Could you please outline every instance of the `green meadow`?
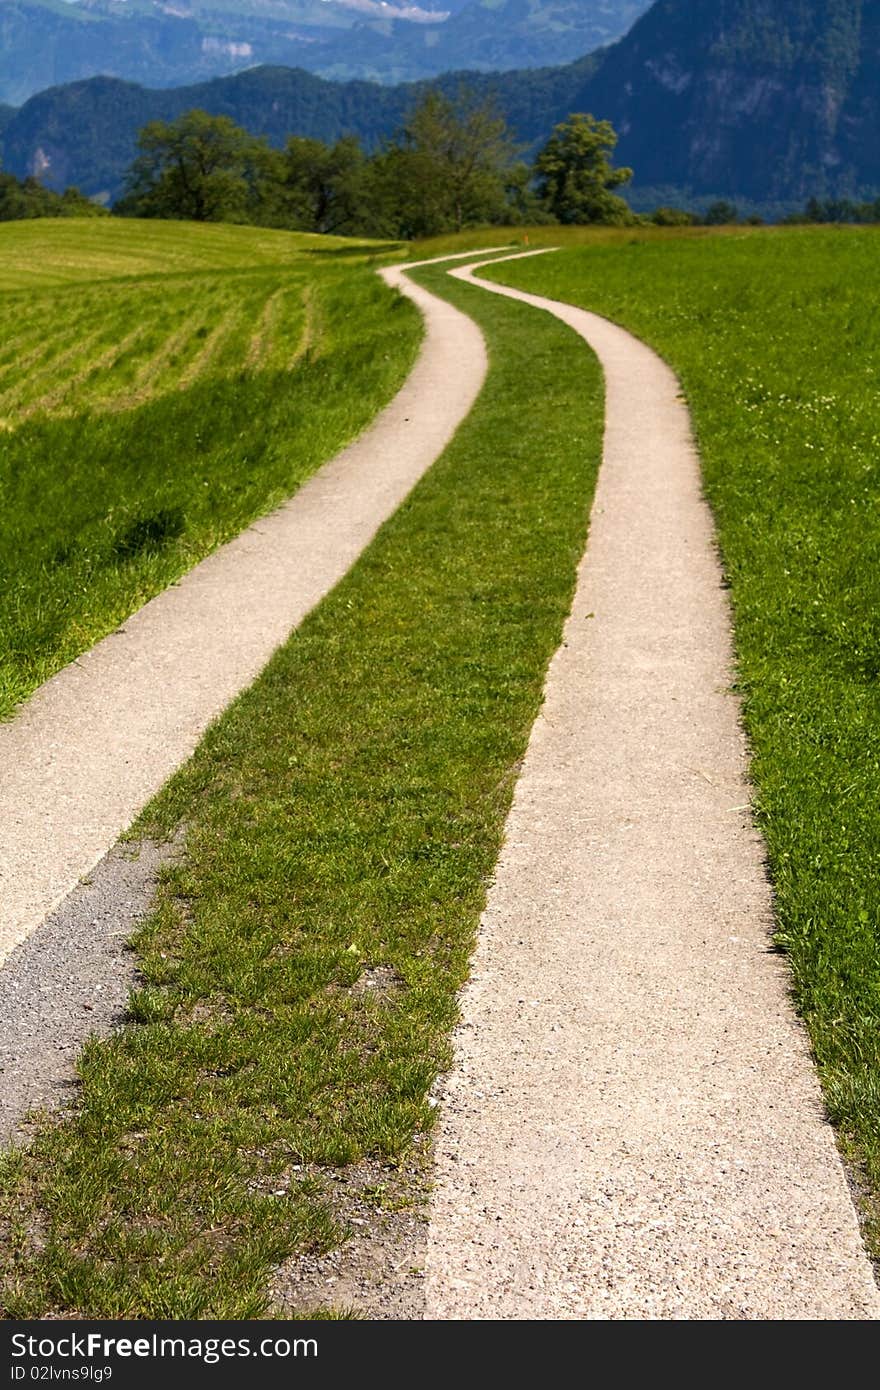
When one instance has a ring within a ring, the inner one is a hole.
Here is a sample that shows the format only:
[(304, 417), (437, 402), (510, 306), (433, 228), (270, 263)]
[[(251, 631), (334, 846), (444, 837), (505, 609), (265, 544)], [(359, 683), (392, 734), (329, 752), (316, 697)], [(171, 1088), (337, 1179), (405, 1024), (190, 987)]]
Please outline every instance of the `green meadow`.
[[(0, 1159), (0, 1279), (10, 1316), (243, 1318), (305, 1311), (273, 1306), (267, 1289), (280, 1260), (346, 1239), (345, 1213), (334, 1208), (332, 1174), (352, 1164), (372, 1164), (378, 1206), (386, 1179), (431, 1133), (430, 1086), (450, 1061), (449, 1035), (518, 769), (574, 586), (601, 448), (603, 387), (595, 360), (557, 320), (429, 270), (417, 278), (473, 315), (487, 336), (491, 368), (481, 398), (447, 450), (350, 571), (223, 717), (141, 818), (134, 835), (185, 835), (185, 856), (165, 873), (154, 911), (133, 941), (142, 975), (124, 1030), (84, 1049), (78, 1103), (64, 1115), (36, 1117), (30, 1146)], [(832, 1113), (859, 1186), (875, 1252), (880, 1246), (880, 878), (877, 873), (880, 793), (880, 421), (877, 232), (833, 229), (598, 231), (543, 228), (450, 237), (413, 248), (418, 257), (512, 242), (565, 249), (489, 271), (494, 278), (598, 310), (649, 340), (679, 372), (693, 415), (735, 619), (738, 680), (754, 755), (755, 805), (768, 846), (780, 949), (786, 951)], [(44, 377), (9, 374), (0, 467), (20, 538), (7, 551), (25, 573), (15, 608), (19, 648), (8, 701), (298, 483), (390, 395), (417, 349), (419, 321), (372, 273), (380, 248), (254, 230), (101, 223), (12, 229), (0, 270), (2, 311)], [(51, 303), (81, 324), (61, 342), (52, 332)], [(41, 238), (44, 281), (32, 286), (28, 236)], [(145, 325), (119, 361), (109, 348)]]
[(880, 235), (874, 228), (785, 228), (711, 236), (663, 237), (626, 233), (487, 272), (491, 278), (595, 310), (629, 328), (654, 346), (678, 372), (691, 409), (733, 607), (738, 677), (753, 754), (754, 803), (767, 844), (776, 908), (778, 946), (789, 956), (796, 1002), (808, 1026), (828, 1106), (861, 1188), (874, 1251), (880, 1251), (880, 634)]
[(416, 312), (381, 283), (372, 266), (389, 247), (229, 226), (48, 220), (0, 225), (0, 718), (44, 680), (244, 526), (291, 495), (311, 472), (355, 436), (397, 389), (413, 361), (422, 330)]
[[(353, 1162), (373, 1164), (377, 1204), (392, 1171), (433, 1124), (429, 1087), (451, 1060), (448, 1038), (522, 754), (572, 594), (600, 452), (603, 397), (597, 365), (562, 326), (430, 270), (420, 276), (478, 318), (490, 344), (491, 366), (484, 393), (449, 448), (336, 589), (313, 611), (251, 689), (236, 701), (134, 829), (161, 836), (186, 828), (186, 859), (166, 875), (155, 911), (135, 939), (144, 983), (131, 999), (129, 1026), (108, 1041), (89, 1043), (80, 1062), (81, 1103), (65, 1120), (45, 1118), (28, 1150), (8, 1156), (0, 1185), (0, 1267), (7, 1305), (16, 1318), (60, 1310), (92, 1316), (253, 1317), (272, 1311), (267, 1291), (274, 1265), (291, 1254), (329, 1247), (345, 1237), (345, 1219), (333, 1214), (333, 1172)], [(510, 408), (534, 394), (538, 399), (527, 412)]]

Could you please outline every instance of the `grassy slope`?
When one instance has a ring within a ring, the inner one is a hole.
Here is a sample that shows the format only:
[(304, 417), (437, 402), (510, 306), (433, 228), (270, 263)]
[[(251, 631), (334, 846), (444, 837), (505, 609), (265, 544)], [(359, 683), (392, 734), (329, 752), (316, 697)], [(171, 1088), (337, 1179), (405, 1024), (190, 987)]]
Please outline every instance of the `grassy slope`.
[(350, 252), (357, 244), (347, 239), (228, 225), (109, 219), (64, 220), (44, 219), (38, 223), (18, 222), (0, 225), (0, 289), (4, 291), (28, 288), (42, 290), (47, 286), (153, 275), (227, 270), (243, 266), (296, 266), (305, 253), (325, 258)]
[(0, 227), (0, 713), (1, 717), (45, 679), (251, 520), (286, 499), (311, 472), (356, 434), (397, 389), (413, 360), (421, 329), (414, 309), (383, 286), (370, 265), (376, 246), (243, 228), (127, 222), (44, 222)]
[(0, 1208), (7, 1305), (17, 1317), (52, 1308), (102, 1315), (250, 1317), (264, 1311), (268, 1271), (288, 1252), (338, 1240), (323, 1196), (327, 1168), (361, 1158), (391, 1164), (433, 1119), (426, 1092), (449, 1058), (448, 1033), (524, 746), (572, 592), (600, 450), (602, 403), (597, 366), (564, 327), (447, 279), (443, 290), (479, 318), (491, 338), (491, 370), (482, 399), (443, 457), (344, 580), (284, 647), (252, 690), (239, 699), (145, 817), (148, 830), (188, 825), (187, 858), (166, 881), (157, 912), (137, 940), (147, 984), (132, 1000), (133, 1027), (85, 1051), (80, 1112), (61, 1124), (45, 1123), (29, 1154), (8, 1160)]
[(592, 308), (624, 324), (657, 347), (679, 373), (691, 406), (734, 607), (740, 680), (754, 756), (756, 804), (768, 846), (777, 907), (778, 939), (790, 957), (798, 1005), (808, 1023), (830, 1110), (849, 1154), (867, 1179), (874, 1250), (880, 1249), (880, 633), (880, 235), (873, 229), (789, 229), (715, 238), (658, 239), (627, 233), (601, 244), (491, 271), (492, 278)]

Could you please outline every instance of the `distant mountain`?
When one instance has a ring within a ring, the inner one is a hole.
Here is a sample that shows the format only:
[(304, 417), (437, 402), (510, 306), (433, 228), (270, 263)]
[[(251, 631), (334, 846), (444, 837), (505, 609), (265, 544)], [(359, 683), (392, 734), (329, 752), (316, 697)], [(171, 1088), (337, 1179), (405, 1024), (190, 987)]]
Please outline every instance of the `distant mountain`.
[(0, 0), (0, 101), (18, 103), (44, 88), (98, 75), (110, 75), (156, 87), (185, 85), (259, 65), (289, 65), (338, 79), (365, 78), (390, 83), (433, 76), (450, 69), (502, 70), (560, 63), (618, 38), (647, 7), (651, 0)]
[[(477, 92), (493, 92), (519, 138), (528, 145), (545, 138), (554, 124), (573, 111), (588, 111), (611, 120), (621, 135), (617, 160), (635, 167), (635, 190), (656, 190), (665, 200), (723, 196), (764, 204), (802, 204), (807, 197), (876, 196), (880, 191), (880, 0), (659, 0), (618, 44), (564, 66), (466, 77)], [(3, 137), (4, 165), (19, 175), (35, 171), (56, 189), (74, 181), (89, 193), (117, 194), (140, 126), (152, 118), (170, 118), (196, 105), (226, 115), (278, 144), (291, 132), (331, 139), (350, 131), (371, 146), (393, 130), (421, 89), (418, 85), (383, 87), (363, 82), (329, 83), (300, 70), (263, 68), (189, 88), (155, 91), (103, 78), (54, 89), (31, 99), (11, 120)], [(454, 92), (463, 74), (446, 74), (437, 85)]]
[(616, 40), (647, 8), (651, 0), (471, 0), (442, 23), (412, 23), (396, 19), (388, 25), (362, 24), (329, 45), (317, 46), (311, 56), (297, 60), (312, 72), (342, 80), (361, 76), (385, 82), (414, 80), (465, 68), (472, 71), (503, 71), (561, 64)]
[(636, 169), (638, 183), (734, 194), (757, 200), (802, 200), (810, 196), (830, 197), (880, 193), (880, 0), (658, 0), (622, 41), (609, 49), (583, 97), (591, 107), (611, 119), (620, 134), (619, 158)]

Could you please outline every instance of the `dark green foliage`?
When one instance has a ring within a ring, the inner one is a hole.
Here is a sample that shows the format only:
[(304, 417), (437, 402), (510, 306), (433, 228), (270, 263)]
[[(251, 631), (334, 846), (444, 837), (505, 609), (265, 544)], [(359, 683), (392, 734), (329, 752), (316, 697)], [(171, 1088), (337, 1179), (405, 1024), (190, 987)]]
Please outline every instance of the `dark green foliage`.
[(677, 226), (686, 226), (695, 224), (699, 219), (698, 215), (690, 211), (680, 208), (661, 205), (654, 210), (650, 217), (651, 222), (655, 225), (668, 227)]
[(867, 202), (857, 202), (850, 199), (830, 199), (822, 201), (811, 197), (802, 213), (791, 214), (787, 220), (793, 223), (840, 224), (874, 224), (880, 222), (880, 198)]
[(378, 158), (376, 193), (386, 210), (394, 235), (412, 239), (461, 230), (464, 225), (511, 222), (506, 180), (514, 160), (515, 149), (505, 120), (499, 115), (491, 99), (481, 100), (464, 88), (453, 99), (437, 91), (428, 91), (410, 112), (398, 134)]
[(628, 168), (613, 168), (610, 157), (618, 140), (610, 122), (597, 120), (590, 114), (574, 113), (564, 122), (556, 126), (550, 138), (539, 153), (535, 165), (538, 194), (551, 214), (563, 225), (588, 224), (624, 225), (634, 219), (626, 202), (611, 191), (631, 180), (633, 171)]
[(34, 178), (18, 179), (13, 175), (0, 171), (0, 221), (9, 221), (47, 217), (82, 217), (106, 215), (106, 210), (81, 195), (78, 189), (72, 187), (59, 194), (51, 191)]
[(173, 122), (151, 122), (141, 131), (138, 140), (139, 153), (130, 171), (126, 194), (117, 210), (124, 215), (178, 219), (206, 222), (253, 222), (255, 209), (261, 199), (261, 181), (269, 172), (271, 154), (265, 141), (251, 136), (227, 116), (210, 116), (202, 110), (192, 110)]
[(268, 225), (299, 228), (323, 234), (381, 236), (389, 234), (389, 220), (385, 215), (378, 195), (375, 167), (354, 137), (344, 137), (331, 146), (320, 141), (303, 137), (291, 137), (273, 167), (274, 177), (264, 183), (262, 204), (254, 219)]
[(121, 215), (205, 221), (241, 222), (327, 234), (412, 239), (460, 230), (467, 225), (516, 223), (534, 210), (542, 221), (553, 215), (529, 189), (529, 171), (514, 163), (515, 148), (505, 123), (491, 103), (461, 89), (453, 100), (436, 91), (427, 91), (409, 113), (396, 136), (380, 151), (368, 158), (356, 138), (346, 137), (329, 146), (318, 140), (293, 136), (280, 154), (230, 121), (195, 109), (172, 123), (150, 123), (139, 136), (140, 154), (131, 169), (127, 195), (115, 208)]
[(717, 200), (707, 208), (701, 220), (706, 226), (728, 225), (736, 223), (738, 219), (738, 211), (735, 205), (727, 200)]

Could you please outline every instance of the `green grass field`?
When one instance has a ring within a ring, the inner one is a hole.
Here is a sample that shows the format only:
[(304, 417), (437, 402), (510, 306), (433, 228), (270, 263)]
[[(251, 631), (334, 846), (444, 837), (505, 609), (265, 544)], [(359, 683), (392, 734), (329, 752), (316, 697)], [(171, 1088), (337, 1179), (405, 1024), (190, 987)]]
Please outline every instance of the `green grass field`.
[(0, 227), (0, 718), (44, 680), (242, 527), (289, 496), (311, 472), (359, 432), (402, 382), (414, 357), (421, 331), (417, 313), (382, 284), (372, 269), (379, 246), (244, 228), (102, 221), (8, 223)]
[(789, 956), (798, 1006), (808, 1024), (830, 1111), (863, 1187), (873, 1249), (880, 1254), (880, 315), (880, 234), (874, 229), (811, 228), (660, 239), (631, 232), (489, 272), (491, 278), (591, 308), (628, 327), (656, 347), (680, 375), (692, 412), (733, 604), (740, 683), (754, 756), (755, 804), (767, 843), (777, 911), (777, 940)]
[[(423, 274), (476, 316), (489, 336), (492, 360), (486, 391), (454, 442), (346, 578), (310, 616), (252, 689), (237, 701), (142, 821), (153, 834), (187, 826), (187, 859), (164, 883), (157, 911), (137, 937), (145, 985), (132, 999), (132, 1026), (108, 1042), (90, 1044), (81, 1062), (82, 1102), (78, 1114), (60, 1124), (47, 1122), (28, 1153), (8, 1159), (0, 1202), (0, 1251), (8, 1306), (15, 1317), (62, 1309), (96, 1316), (247, 1317), (265, 1313), (271, 1267), (290, 1252), (332, 1244), (341, 1234), (328, 1212), (328, 1176), (335, 1167), (364, 1159), (376, 1165), (377, 1180), (433, 1122), (428, 1089), (449, 1060), (448, 1035), (521, 757), (572, 592), (600, 450), (602, 403), (597, 366), (566, 328), (432, 272)], [(538, 405), (526, 416), (509, 405), (536, 393)]]
[[(67, 1119), (41, 1121), (31, 1147), (1, 1161), (0, 1272), (10, 1315), (245, 1317), (265, 1315), (271, 1269), (290, 1252), (327, 1247), (344, 1236), (328, 1205), (328, 1174), (352, 1162), (395, 1165), (433, 1122), (427, 1091), (449, 1059), (448, 1035), (520, 759), (571, 594), (601, 442), (601, 385), (594, 361), (553, 319), (455, 282), (434, 268), (419, 275), (478, 319), (489, 339), (492, 367), (482, 398), (454, 442), (353, 569), (226, 715), (143, 818), (140, 830), (162, 835), (186, 827), (186, 858), (165, 877), (156, 911), (136, 940), (145, 985), (132, 998), (130, 1027), (83, 1054), (81, 1104)], [(880, 1246), (880, 1001), (878, 851), (880, 612), (876, 232), (823, 229), (706, 232), (535, 230), (529, 245), (560, 241), (570, 249), (491, 272), (494, 277), (602, 311), (651, 341), (680, 373), (693, 412), (735, 613), (740, 681), (755, 758), (756, 805), (770, 853), (780, 935), (843, 1143), (863, 1186), (876, 1251)], [(0, 446), (39, 437), (41, 461), (52, 457), (51, 431), (68, 444), (74, 483), (105, 428), (115, 444), (102, 477), (122, 507), (156, 450), (147, 447), (130, 473), (122, 466), (151, 423), (196, 410), (214, 479), (243, 513), (266, 493), (261, 410), (270, 411), (283, 373), (219, 365), (180, 392), (172, 375), (145, 405), (118, 407), (122, 376), (82, 414), (35, 414), (0, 437)], [(412, 316), (371, 285), (363, 247), (319, 256), (293, 237), (285, 275), (302, 276), (321, 305), (325, 356), (301, 358), (291, 375), (304, 439), (341, 378), (392, 331), (398, 354), (381, 383), (402, 371), (418, 335)], [(216, 327), (236, 301), (230, 279), (253, 290), (251, 317), (238, 330), (239, 351), (248, 352), (278, 285), (272, 234), (254, 234), (269, 263), (235, 261), (237, 228), (198, 241), (198, 255), (233, 259), (168, 274), (204, 277)], [(119, 267), (119, 292), (149, 295), (153, 227), (114, 227), (102, 253), (98, 223), (88, 252)], [(44, 268), (62, 298), (80, 277), (74, 246), (58, 241)], [(425, 256), (508, 241), (497, 229), (417, 247)], [(37, 534), (76, 493), (60, 469)], [(165, 546), (139, 547), (151, 584), (163, 585)], [(342, 308), (342, 286), (356, 283), (358, 320), (361, 348)], [(242, 503), (242, 437), (260, 475)], [(23, 592), (22, 660), (39, 629)], [(20, 454), (17, 478), (25, 486), (29, 458)]]

